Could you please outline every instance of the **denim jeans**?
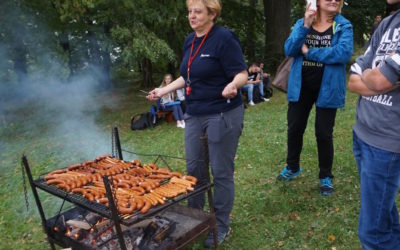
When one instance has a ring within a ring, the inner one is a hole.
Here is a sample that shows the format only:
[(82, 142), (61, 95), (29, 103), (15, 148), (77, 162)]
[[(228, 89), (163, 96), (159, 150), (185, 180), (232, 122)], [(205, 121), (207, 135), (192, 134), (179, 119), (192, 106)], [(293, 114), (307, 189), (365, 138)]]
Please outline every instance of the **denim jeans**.
[(357, 137), (356, 133), (353, 132), (353, 150), (359, 173), (361, 186), (361, 203), (358, 232), (361, 244), (364, 250), (375, 249), (400, 249), (400, 231), (399, 216), (395, 201), (398, 193), (400, 182), (400, 153), (395, 153), (383, 150), (369, 145), (365, 143)]
[(180, 105), (172, 105), (170, 106), (166, 106), (161, 110), (168, 111), (172, 111), (173, 113), (174, 118), (176, 121), (180, 121), (184, 119), (183, 117), (183, 113)]
[(260, 83), (254, 84), (247, 84), (245, 85), (241, 88), (242, 92), (245, 91), (249, 92), (248, 93), (248, 102), (253, 101), (253, 90), (255, 85), (259, 87), (259, 91), (261, 96), (264, 97), (264, 93), (263, 84), (261, 81)]

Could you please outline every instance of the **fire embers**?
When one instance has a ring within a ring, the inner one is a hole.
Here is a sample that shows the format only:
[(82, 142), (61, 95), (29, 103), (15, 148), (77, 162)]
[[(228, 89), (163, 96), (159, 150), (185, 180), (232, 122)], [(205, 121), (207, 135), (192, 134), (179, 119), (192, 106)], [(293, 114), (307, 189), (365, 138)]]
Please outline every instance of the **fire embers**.
[[(53, 225), (52, 232), (58, 238), (63, 239), (68, 238), (68, 240), (77, 243), (75, 245), (84, 246), (90, 249), (102, 249), (100, 250), (120, 249), (120, 246), (114, 225), (111, 220), (101, 217), (96, 214), (89, 212), (84, 212), (85, 215), (80, 214), (82, 210), (75, 208), (64, 213), (49, 220), (48, 223)], [(171, 243), (172, 239), (170, 235), (175, 229), (176, 223), (165, 217), (157, 216), (141, 222), (133, 227), (123, 227), (123, 236), (127, 249), (161, 249)]]
[(188, 192), (192, 192), (197, 182), (196, 178), (191, 176), (183, 176), (178, 172), (174, 172), (166, 168), (160, 168), (154, 164), (142, 164), (138, 159), (131, 162), (127, 162), (108, 156), (97, 157), (95, 161), (88, 161), (84, 163), (72, 165), (64, 169), (56, 170), (47, 174), (45, 178), (47, 185), (55, 185), (59, 189), (82, 196), (91, 202), (101, 203), (108, 206), (109, 201), (106, 195), (106, 189), (102, 180), (103, 176), (108, 176), (111, 184), (118, 211), (121, 215), (132, 214), (135, 212), (147, 213), (151, 208), (160, 204), (164, 204), (167, 200)]

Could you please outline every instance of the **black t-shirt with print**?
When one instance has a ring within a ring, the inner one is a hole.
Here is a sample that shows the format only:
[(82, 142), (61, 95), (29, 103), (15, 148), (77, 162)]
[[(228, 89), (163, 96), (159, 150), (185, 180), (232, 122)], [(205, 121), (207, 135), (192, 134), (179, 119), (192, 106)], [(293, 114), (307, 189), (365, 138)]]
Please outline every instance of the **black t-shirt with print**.
[(248, 71), (248, 81), (253, 80), (251, 81), (256, 81), (258, 73), (257, 72), (251, 73)]
[[(320, 85), (321, 87), (322, 78), (324, 70), (324, 64), (320, 62), (311, 61), (304, 58), (302, 66), (302, 88), (309, 90), (319, 91)], [(313, 48), (330, 47), (331, 45), (331, 41), (333, 34), (333, 30), (332, 26), (323, 32), (319, 32), (313, 29), (312, 27), (307, 35), (305, 43), (309, 48)]]

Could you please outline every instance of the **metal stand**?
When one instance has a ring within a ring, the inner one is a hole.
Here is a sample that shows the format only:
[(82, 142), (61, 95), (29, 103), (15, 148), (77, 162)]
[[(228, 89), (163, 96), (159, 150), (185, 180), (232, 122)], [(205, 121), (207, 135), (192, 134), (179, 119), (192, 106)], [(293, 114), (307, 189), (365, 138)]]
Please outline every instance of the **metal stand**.
[(113, 140), (112, 147), (112, 151), (114, 155), (114, 147), (116, 147), (118, 156), (117, 157), (121, 160), (123, 160), (123, 158), (121, 146), (119, 135), (118, 128), (116, 127), (113, 128), (112, 139)]
[[(46, 185), (43, 179), (39, 179), (34, 181), (27, 158), (23, 155), (22, 160), (34, 197), (42, 222), (42, 226), (52, 250), (56, 250), (55, 243), (63, 247), (70, 247), (70, 243), (59, 239), (51, 230), (47, 223), (48, 223), (36, 188), (38, 188), (57, 196), (65, 201), (69, 201), (84, 209), (97, 213), (102, 216), (108, 217), (113, 221), (121, 248), (123, 250), (127, 249), (121, 227), (121, 219), (119, 216), (111, 188), (109, 178), (108, 176), (103, 176), (103, 180), (106, 190), (106, 194), (109, 201), (109, 208), (110, 213), (101, 212), (82, 203), (80, 203), (70, 197), (69, 194), (61, 194), (45, 188)], [(214, 240), (215, 248), (218, 249), (217, 230), (215, 220), (213, 197), (211, 189), (212, 185), (210, 180), (207, 136), (204, 134), (201, 138), (203, 146), (204, 158), (204, 171), (207, 171), (207, 186), (201, 186), (198, 192), (204, 192), (207, 190), (208, 199), (210, 210), (210, 214), (206, 222), (198, 228), (198, 232), (191, 232), (189, 236), (180, 239), (180, 245), (175, 245), (174, 249), (179, 249), (195, 239), (203, 233), (207, 232), (212, 228), (214, 232)], [(122, 153), (118, 130), (116, 126), (112, 132), (113, 148), (115, 147), (117, 151), (118, 156), (122, 161)], [(153, 211), (158, 213), (164, 210), (175, 203), (171, 203)], [(181, 201), (190, 197), (190, 196), (180, 198), (175, 200), (176, 204)], [(196, 191), (191, 195), (197, 195)], [(62, 207), (59, 212), (59, 215), (61, 213)]]
[[(42, 226), (45, 233), (50, 244), (52, 250), (56, 250), (52, 234), (50, 231), (49, 227), (47, 227), (47, 220), (45, 216), (44, 212), (39, 196), (37, 192), (37, 186), (34, 181), (31, 172), (27, 159), (25, 155), (22, 156), (22, 162), (25, 168), (28, 178), (39, 212), (42, 222)], [(118, 237), (121, 250), (127, 250), (122, 232), (120, 224), (120, 219), (118, 215), (117, 209), (115, 205), (111, 190), (109, 181), (107, 176), (103, 176), (103, 181), (105, 185), (107, 198), (108, 198), (111, 212), (111, 218), (114, 223)]]
[(52, 250), (54, 250), (56, 249), (53, 241), (50, 239), (49, 234), (48, 228), (46, 226), (46, 221), (47, 221), (40, 201), (39, 196), (37, 192), (36, 186), (34, 183), (32, 175), (30, 169), (27, 159), (25, 155), (23, 155), (22, 160), (23, 166), (24, 164), (25, 169), (34, 197), (35, 201), (37, 205), (42, 222), (42, 226), (45, 233), (46, 233), (47, 239), (50, 245)]
[[(204, 176), (206, 176), (207, 184), (211, 183), (209, 171), (209, 159), (208, 142), (207, 135), (205, 132), (200, 138), (202, 146), (203, 151), (204, 165), (203, 172), (204, 170)], [(210, 210), (211, 215), (215, 217), (214, 204), (213, 200), (213, 196), (211, 188), (207, 190), (207, 193)], [(217, 227), (214, 224), (213, 231), (214, 241), (214, 245), (215, 249), (218, 249)]]
[(107, 197), (109, 201), (109, 206), (111, 211), (111, 215), (112, 219), (114, 222), (116, 230), (120, 244), (120, 248), (123, 250), (127, 250), (124, 239), (120, 224), (120, 221), (115, 203), (113, 197), (108, 178), (108, 176), (103, 176), (103, 181), (105, 186), (106, 192)]

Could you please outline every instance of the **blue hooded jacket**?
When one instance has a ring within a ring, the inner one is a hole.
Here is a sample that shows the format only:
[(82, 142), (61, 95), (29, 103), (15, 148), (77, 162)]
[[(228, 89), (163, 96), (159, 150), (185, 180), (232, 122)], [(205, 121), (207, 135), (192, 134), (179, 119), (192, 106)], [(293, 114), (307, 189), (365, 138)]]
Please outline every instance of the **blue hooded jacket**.
[[(345, 18), (341, 14), (337, 14), (334, 19), (333, 26), (333, 35), (331, 43), (331, 47), (325, 48), (310, 48), (305, 57), (309, 60), (325, 64), (321, 86), (316, 106), (324, 108), (344, 108), (346, 87), (346, 64), (351, 58), (353, 51), (353, 29), (351, 23)], [(286, 56), (290, 56), (294, 58), (289, 77), (287, 96), (288, 101), (296, 103), (299, 99), (302, 81), (302, 71), (303, 55), (301, 51), (302, 46), (305, 42), (309, 29), (303, 26), (304, 20), (302, 17), (295, 25), (289, 37), (285, 42), (284, 49)]]

